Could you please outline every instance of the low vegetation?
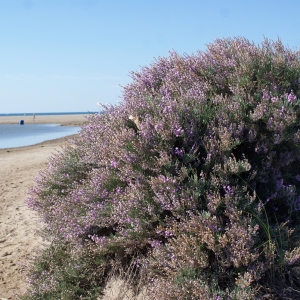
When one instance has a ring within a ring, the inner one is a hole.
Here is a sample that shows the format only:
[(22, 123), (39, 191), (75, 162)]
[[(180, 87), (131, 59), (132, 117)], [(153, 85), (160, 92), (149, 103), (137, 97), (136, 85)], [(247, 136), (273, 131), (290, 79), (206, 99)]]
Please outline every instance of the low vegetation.
[(190, 56), (181, 56), (173, 52), (166, 58), (159, 58), (152, 65), (132, 74), (133, 82), (124, 88), (123, 102), (117, 106), (105, 107), (105, 114), (91, 115), (77, 139), (50, 160), (48, 168), (40, 173), (28, 200), (29, 206), (38, 213), (46, 225), (43, 233), (52, 245), (36, 257), (29, 270), (29, 289), (23, 299), (97, 299), (103, 291), (107, 278), (120, 275), (137, 294), (142, 287), (146, 288), (150, 299), (237, 299), (281, 299), (300, 299), (300, 131), (300, 52), (285, 48), (280, 40), (274, 42), (266, 39), (258, 46), (243, 38), (217, 39), (207, 46), (207, 50)]

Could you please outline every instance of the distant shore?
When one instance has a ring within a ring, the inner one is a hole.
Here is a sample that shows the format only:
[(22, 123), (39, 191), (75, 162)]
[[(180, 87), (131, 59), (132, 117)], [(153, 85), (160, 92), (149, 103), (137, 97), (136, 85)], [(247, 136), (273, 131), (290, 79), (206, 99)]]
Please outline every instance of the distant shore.
[(25, 125), (26, 124), (60, 124), (66, 126), (79, 126), (83, 125), (86, 120), (87, 116), (89, 116), (89, 114), (76, 114), (72, 115), (68, 114), (64, 115), (37, 115), (33, 116), (31, 113), (31, 115), (17, 116), (0, 116), (0, 124), (18, 124), (20, 120), (24, 120)]
[[(45, 247), (45, 243), (42, 238), (36, 235), (35, 231), (41, 228), (41, 223), (39, 223), (37, 214), (27, 208), (25, 201), (28, 191), (34, 184), (34, 178), (37, 174), (39, 170), (43, 169), (47, 166), (49, 157), (61, 149), (68, 139), (76, 137), (77, 135), (47, 141), (34, 145), (15, 148), (0, 149), (1, 174), (0, 179), (0, 288), (0, 298), (14, 299), (15, 295), (19, 295), (26, 290), (26, 283), (24, 270), (24, 266), (36, 251), (36, 248), (41, 248)], [(27, 124), (60, 124), (66, 126), (79, 126), (83, 125), (88, 115), (80, 115), (36, 115), (33, 121), (33, 115), (17, 116), (0, 116), (0, 124), (18, 124), (21, 119)]]

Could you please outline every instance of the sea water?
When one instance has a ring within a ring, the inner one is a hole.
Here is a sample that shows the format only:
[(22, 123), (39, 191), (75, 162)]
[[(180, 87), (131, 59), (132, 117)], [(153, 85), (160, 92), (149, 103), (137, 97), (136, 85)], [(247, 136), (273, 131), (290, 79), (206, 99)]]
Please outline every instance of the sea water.
[(62, 126), (58, 124), (25, 124), (26, 125), (12, 124), (0, 124), (0, 149), (7, 148), (11, 148), (32, 145), (43, 142), (43, 141), (55, 139), (79, 133), (81, 127), (69, 126)]
[(39, 116), (43, 116), (60, 115), (80, 115), (95, 114), (100, 112), (50, 112), (48, 113), (8, 113), (6, 114), (0, 113), (0, 117), (3, 116), (32, 116), (34, 115)]

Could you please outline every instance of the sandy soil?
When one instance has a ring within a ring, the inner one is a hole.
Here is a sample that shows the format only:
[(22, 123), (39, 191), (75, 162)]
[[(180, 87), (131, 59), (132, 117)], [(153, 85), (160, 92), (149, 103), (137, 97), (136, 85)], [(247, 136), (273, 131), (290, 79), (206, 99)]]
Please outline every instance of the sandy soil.
[[(46, 247), (47, 243), (38, 236), (36, 232), (41, 226), (37, 214), (29, 209), (25, 202), (29, 190), (34, 184), (34, 177), (36, 177), (39, 170), (43, 169), (47, 166), (48, 158), (66, 142), (68, 138), (62, 138), (57, 140), (47, 141), (36, 145), (24, 147), (7, 149), (0, 149), (0, 300), (15, 299), (26, 290), (25, 265), (28, 260), (35, 252), (39, 248)], [(123, 281), (117, 277), (109, 281), (105, 290), (105, 295), (100, 298), (104, 300), (123, 299), (136, 299), (138, 300), (147, 299), (145, 292), (137, 296), (133, 296), (132, 291), (126, 288)], [(82, 125), (86, 119), (83, 115), (74, 115), (72, 116), (58, 116), (36, 117), (35, 122), (42, 123), (55, 123), (67, 125)], [(19, 122), (20, 117), (0, 117), (0, 123), (12, 124)], [(27, 118), (22, 118), (27, 123), (33, 122), (32, 116)]]
[[(8, 149), (0, 149), (0, 299), (15, 299), (15, 296), (20, 294), (26, 290), (26, 284), (24, 270), (24, 265), (28, 257), (34, 253), (36, 247), (41, 247), (45, 244), (40, 237), (36, 234), (36, 230), (42, 225), (39, 222), (36, 214), (28, 209), (25, 203), (28, 191), (34, 184), (34, 178), (37, 174), (39, 170), (45, 168), (48, 162), (49, 156), (59, 150), (68, 138), (63, 138), (55, 140), (48, 141), (32, 146)], [(86, 119), (83, 115), (68, 115), (66, 116), (38, 116), (34, 119), (36, 123), (56, 123), (66, 125), (82, 125)], [(0, 117), (0, 123), (12, 124), (19, 122), (20, 117)], [(25, 122), (29, 124), (33, 117), (24, 118)]]

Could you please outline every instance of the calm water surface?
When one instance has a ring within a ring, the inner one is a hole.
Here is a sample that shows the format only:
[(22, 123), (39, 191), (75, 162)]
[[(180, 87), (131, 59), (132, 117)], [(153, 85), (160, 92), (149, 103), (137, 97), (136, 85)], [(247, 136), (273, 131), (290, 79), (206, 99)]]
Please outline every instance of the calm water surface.
[(56, 139), (70, 135), (77, 134), (81, 129), (81, 127), (69, 126), (63, 126), (56, 124), (27, 124), (23, 125), (15, 124), (0, 124), (0, 149), (18, 147), (32, 145), (48, 140)]

